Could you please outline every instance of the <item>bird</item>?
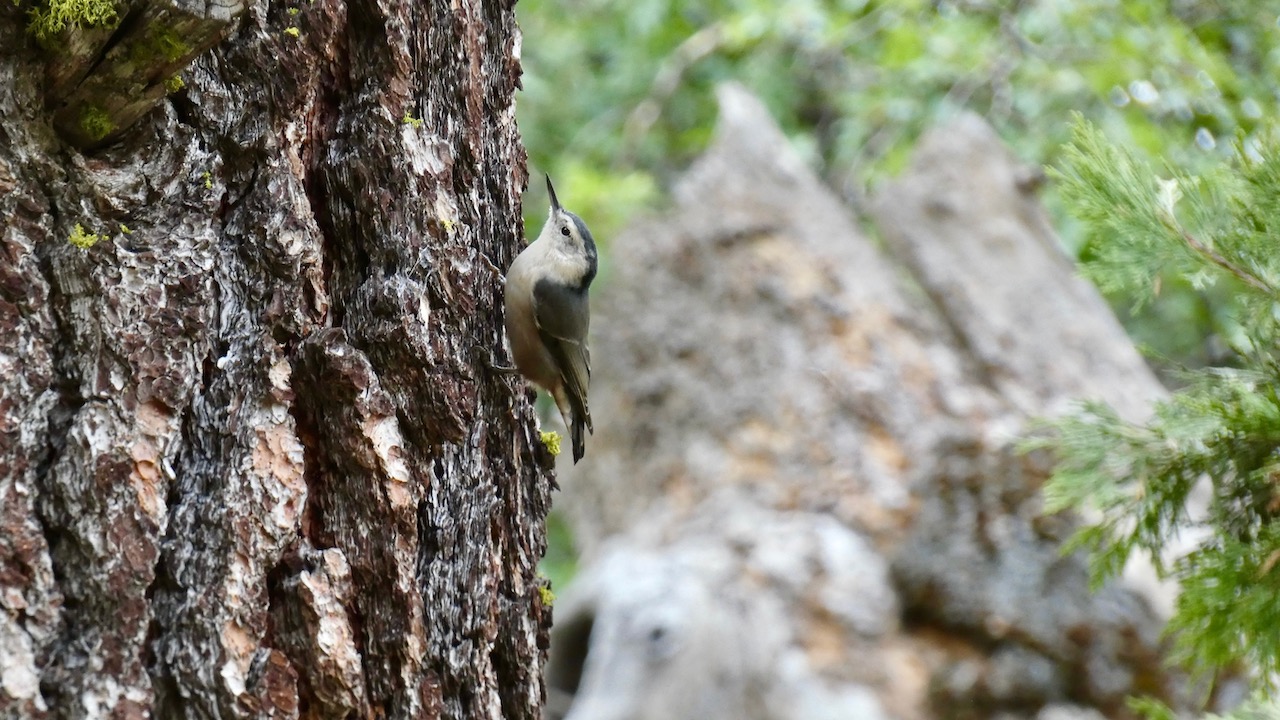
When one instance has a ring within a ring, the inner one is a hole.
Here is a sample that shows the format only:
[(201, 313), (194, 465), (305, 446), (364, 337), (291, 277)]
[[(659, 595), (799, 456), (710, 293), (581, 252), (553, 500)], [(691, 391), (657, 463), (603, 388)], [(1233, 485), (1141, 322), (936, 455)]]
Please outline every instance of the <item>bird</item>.
[(546, 184), (551, 206), (549, 216), (540, 233), (515, 259), (507, 272), (504, 291), (505, 326), (516, 368), (526, 379), (547, 391), (552, 397), (570, 433), (574, 464), (586, 454), (584, 432), (594, 434), (588, 403), (588, 394), (591, 372), (587, 338), (589, 326), (589, 289), (598, 269), (597, 248), (591, 233), (581, 218), (560, 205), (550, 177), (546, 175)]

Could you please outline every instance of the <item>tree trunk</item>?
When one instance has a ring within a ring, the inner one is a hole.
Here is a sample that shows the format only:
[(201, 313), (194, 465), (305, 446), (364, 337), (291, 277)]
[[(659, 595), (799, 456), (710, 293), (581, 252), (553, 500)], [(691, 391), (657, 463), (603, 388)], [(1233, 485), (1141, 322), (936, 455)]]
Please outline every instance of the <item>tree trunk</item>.
[[(184, 86), (111, 144), (85, 157), (58, 140), (45, 104), (45, 55), (26, 34), (21, 10), (0, 3), (0, 123), (0, 606), (0, 708), (7, 717), (310, 718), (536, 718), (542, 705), (541, 670), (550, 616), (537, 575), (553, 460), (538, 439), (527, 385), (490, 368), (490, 353), (501, 349), (501, 279), (521, 243), (520, 192), (527, 178), (512, 101), (520, 72), (513, 2), (315, 2), (249, 4), (226, 40), (186, 69)], [(67, 241), (99, 235), (85, 250)]]

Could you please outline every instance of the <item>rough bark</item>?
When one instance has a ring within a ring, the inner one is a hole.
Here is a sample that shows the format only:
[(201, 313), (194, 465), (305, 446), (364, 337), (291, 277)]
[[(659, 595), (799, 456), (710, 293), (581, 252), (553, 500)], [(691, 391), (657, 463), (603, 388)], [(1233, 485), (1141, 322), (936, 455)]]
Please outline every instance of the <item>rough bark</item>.
[[(492, 370), (487, 359), (501, 344), (501, 276), (521, 244), (520, 192), (527, 178), (514, 117), (519, 38), (511, 2), (315, 2), (249, 5), (226, 41), (190, 66), (184, 91), (171, 96), (111, 145), (82, 156), (57, 139), (41, 53), (11, 3), (0, 5), (0, 93), (0, 606), (0, 713), (13, 717), (446, 717), (537, 718), (542, 698), (540, 675), (549, 621), (535, 567), (543, 551), (552, 459), (539, 441), (526, 385)], [(87, 250), (66, 242), (77, 224), (101, 238)]]
[[(585, 554), (579, 581), (563, 593), (549, 669), (554, 714), (578, 720), (617, 718), (1048, 718), (1127, 717), (1126, 697), (1147, 692), (1178, 704), (1186, 701), (1185, 681), (1165, 665), (1153, 588), (1117, 583), (1091, 593), (1082, 557), (1060, 555), (1072, 519), (1042, 516), (1039, 489), (1049, 470), (1046, 457), (1018, 455), (1013, 445), (1031, 417), (1059, 410), (1067, 400), (1093, 395), (1138, 415), (1161, 390), (1104, 304), (1071, 270), (1035, 197), (1036, 173), (1017, 162), (980, 118), (964, 117), (924, 138), (909, 171), (874, 194), (871, 217), (888, 250), (870, 240), (855, 216), (804, 167), (758, 101), (732, 86), (722, 90), (718, 139), (676, 186), (674, 207), (615, 239), (611, 281), (597, 292), (595, 331), (597, 435), (587, 461), (564, 477), (564, 507)], [(656, 709), (650, 698), (675, 698)]]

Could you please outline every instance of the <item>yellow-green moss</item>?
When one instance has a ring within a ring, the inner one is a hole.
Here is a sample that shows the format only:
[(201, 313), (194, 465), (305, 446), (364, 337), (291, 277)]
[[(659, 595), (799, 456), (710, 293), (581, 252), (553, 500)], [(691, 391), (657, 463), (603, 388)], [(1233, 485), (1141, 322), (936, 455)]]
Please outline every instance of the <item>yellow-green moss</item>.
[(179, 91), (185, 87), (185, 83), (180, 75), (175, 75), (165, 81), (165, 88), (168, 93), (174, 93)]
[(132, 234), (132, 230), (125, 224), (121, 223), (119, 226), (121, 233), (128, 235)]
[(206, 189), (213, 189), (212, 175), (210, 171), (205, 171), (202, 175), (203, 182)]
[(142, 67), (157, 66), (178, 61), (191, 53), (191, 48), (174, 29), (155, 24), (148, 27), (142, 40), (135, 42), (129, 51), (129, 59), (135, 64)]
[(547, 585), (543, 584), (538, 587), (541, 603), (545, 607), (553, 607), (556, 597), (553, 591)]
[(106, 24), (116, 20), (117, 12), (114, 0), (47, 0), (29, 11), (29, 19), (28, 30), (41, 40), (46, 40), (59, 33), (68, 26), (92, 26)]
[(98, 242), (102, 238), (97, 234), (87, 233), (81, 224), (76, 224), (68, 240), (73, 245), (82, 249), (88, 249)]
[(295, 26), (291, 26), (284, 30), (285, 34), (291, 37), (296, 38), (300, 36), (300, 30)]
[(96, 142), (104, 138), (116, 129), (116, 125), (107, 112), (97, 105), (86, 105), (81, 111), (79, 119), (80, 127), (91, 140)]
[(402, 123), (405, 124), (410, 125), (416, 129), (421, 128), (424, 123), (423, 119), (415, 118), (406, 111), (402, 119)]
[(147, 38), (148, 44), (153, 53), (162, 57), (171, 62), (179, 60), (191, 52), (190, 46), (170, 28), (156, 28), (148, 33)]
[(540, 432), (540, 440), (547, 448), (553, 456), (558, 456), (561, 451), (561, 438), (560, 434), (554, 431), (549, 431), (545, 432)]

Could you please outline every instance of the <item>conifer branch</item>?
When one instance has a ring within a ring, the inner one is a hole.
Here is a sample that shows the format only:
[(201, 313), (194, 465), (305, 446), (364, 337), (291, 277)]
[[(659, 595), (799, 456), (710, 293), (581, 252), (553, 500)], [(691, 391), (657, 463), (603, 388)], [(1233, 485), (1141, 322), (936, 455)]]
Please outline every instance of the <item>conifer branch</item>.
[(1180, 229), (1181, 236), (1191, 249), (1204, 258), (1237, 277), (1246, 284), (1266, 294), (1277, 295), (1277, 290), (1264, 280), (1233, 262), (1213, 249), (1207, 246), (1184, 229)]

